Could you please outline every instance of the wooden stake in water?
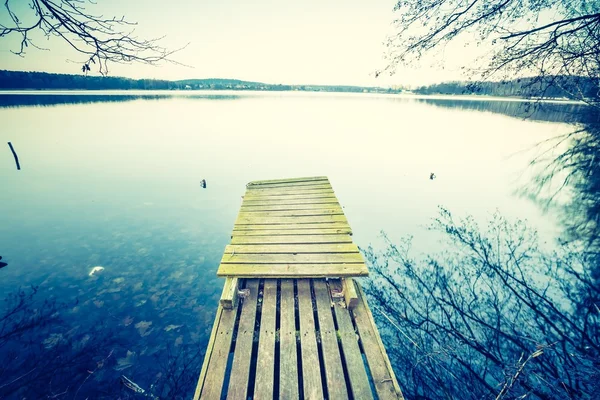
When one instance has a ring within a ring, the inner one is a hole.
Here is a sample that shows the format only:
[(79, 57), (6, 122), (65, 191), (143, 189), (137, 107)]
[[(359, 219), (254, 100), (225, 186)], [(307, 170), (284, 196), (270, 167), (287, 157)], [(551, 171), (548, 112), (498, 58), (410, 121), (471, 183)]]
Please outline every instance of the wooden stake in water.
[(14, 157), (16, 164), (17, 170), (21, 170), (19, 162), (18, 157), (11, 143), (12, 142), (8, 142), (8, 146), (9, 146), (12, 153)]

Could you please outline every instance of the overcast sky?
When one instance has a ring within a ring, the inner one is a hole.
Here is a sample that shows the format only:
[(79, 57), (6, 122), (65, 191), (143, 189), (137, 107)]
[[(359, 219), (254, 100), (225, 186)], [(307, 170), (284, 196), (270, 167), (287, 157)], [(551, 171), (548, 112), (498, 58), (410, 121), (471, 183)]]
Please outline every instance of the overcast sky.
[[(470, 59), (462, 45), (456, 45), (430, 57), (422, 63), (411, 68), (401, 68), (394, 77), (375, 78), (374, 71), (385, 67), (383, 42), (392, 31), (394, 0), (195, 0), (97, 0), (97, 5), (87, 5), (89, 11), (95, 14), (125, 16), (128, 20), (138, 22), (137, 35), (145, 37), (167, 36), (162, 43), (170, 49), (190, 44), (174, 57), (191, 68), (168, 64), (157, 67), (134, 65), (109, 65), (110, 75), (137, 78), (173, 79), (194, 78), (228, 78), (290, 84), (413, 85), (461, 78), (460, 67)], [(56, 72), (61, 73), (79, 73), (81, 65), (67, 60), (82, 61), (81, 57), (56, 39), (49, 40), (41, 39), (35, 43), (48, 47), (51, 51), (41, 51), (30, 48), (23, 59), (9, 52), (18, 46), (18, 37), (0, 39), (0, 69)], [(2, 8), (0, 20), (6, 18), (6, 11)], [(26, 0), (12, 0), (15, 4)]]

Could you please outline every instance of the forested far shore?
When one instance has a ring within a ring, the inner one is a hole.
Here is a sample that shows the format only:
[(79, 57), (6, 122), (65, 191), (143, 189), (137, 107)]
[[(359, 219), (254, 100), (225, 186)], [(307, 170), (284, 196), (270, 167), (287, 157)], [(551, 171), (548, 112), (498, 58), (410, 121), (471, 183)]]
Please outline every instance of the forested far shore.
[(498, 82), (462, 82), (458, 81), (446, 82), (419, 87), (413, 90), (414, 93), (423, 94), (466, 95), (482, 95), (508, 97), (546, 98), (578, 100), (585, 99), (598, 99), (600, 95), (600, 79), (594, 79), (578, 76), (546, 76), (542, 77), (533, 77), (516, 79)]
[(401, 89), (340, 85), (293, 85), (273, 84), (233, 79), (189, 79), (176, 81), (148, 79), (133, 79), (121, 77), (60, 74), (1, 70), (0, 75), (0, 90), (231, 90), (276, 91), (312, 91), (335, 92), (372, 93), (400, 93)]
[(462, 81), (446, 82), (423, 86), (408, 90), (401, 86), (389, 88), (342, 85), (287, 85), (219, 78), (178, 80), (134, 79), (121, 77), (62, 74), (0, 70), (0, 90), (215, 90), (290, 91), (346, 92), (357, 93), (390, 93), (394, 94), (411, 92), (416, 94), (463, 95), (478, 95), (529, 98), (547, 98), (576, 100), (587, 99), (598, 99), (600, 95), (600, 80), (581, 77), (552, 76), (524, 78), (498, 82), (466, 82)]

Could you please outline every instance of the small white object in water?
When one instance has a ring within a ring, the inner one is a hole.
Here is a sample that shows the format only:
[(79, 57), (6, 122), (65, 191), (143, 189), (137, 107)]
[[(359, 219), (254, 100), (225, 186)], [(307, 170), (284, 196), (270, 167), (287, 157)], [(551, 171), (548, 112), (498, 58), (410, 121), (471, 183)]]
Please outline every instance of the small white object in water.
[(100, 272), (104, 270), (104, 267), (100, 266), (94, 266), (90, 272), (89, 271), (89, 276), (93, 276), (94, 275), (98, 272)]

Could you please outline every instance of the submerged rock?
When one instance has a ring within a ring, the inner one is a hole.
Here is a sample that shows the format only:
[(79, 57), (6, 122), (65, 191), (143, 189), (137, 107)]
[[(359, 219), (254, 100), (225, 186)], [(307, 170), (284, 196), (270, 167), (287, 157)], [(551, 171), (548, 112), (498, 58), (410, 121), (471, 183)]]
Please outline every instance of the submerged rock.
[(105, 268), (101, 266), (94, 266), (89, 273), (89, 276), (92, 276), (96, 275), (100, 272), (104, 270)]
[(49, 337), (42, 342), (44, 346), (46, 349), (50, 349), (54, 347), (62, 340), (63, 336), (62, 334), (58, 333), (51, 333)]
[(153, 322), (149, 321), (142, 321), (134, 325), (134, 326), (138, 331), (141, 336), (144, 337), (150, 334), (153, 330), (154, 329), (149, 329)]
[(184, 325), (169, 325), (165, 327), (164, 330), (168, 332), (172, 330), (178, 329), (182, 327)]
[(135, 364), (136, 354), (136, 353), (128, 350), (126, 356), (122, 358), (118, 358), (117, 360), (117, 364), (114, 368), (115, 370), (120, 371), (129, 368)]

